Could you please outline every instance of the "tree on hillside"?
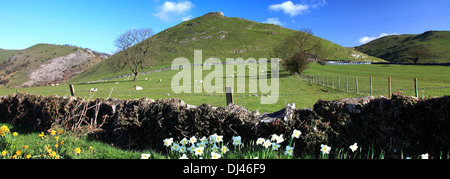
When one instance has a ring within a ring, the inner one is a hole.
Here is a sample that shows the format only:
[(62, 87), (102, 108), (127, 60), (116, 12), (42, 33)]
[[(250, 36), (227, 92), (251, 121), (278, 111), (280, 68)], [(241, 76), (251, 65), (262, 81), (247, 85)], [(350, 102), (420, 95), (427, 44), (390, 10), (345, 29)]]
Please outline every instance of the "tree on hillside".
[(414, 64), (417, 64), (420, 59), (427, 58), (431, 58), (433, 55), (430, 49), (424, 45), (420, 45), (412, 48), (408, 51), (408, 55), (410, 59), (414, 61)]
[(314, 36), (311, 29), (302, 29), (301, 31), (297, 31), (292, 35), (286, 38), (280, 46), (276, 47), (272, 55), (275, 58), (279, 58), (283, 60), (282, 63), (286, 70), (292, 73), (297, 73), (301, 75), (303, 71), (308, 68), (309, 64), (312, 60), (319, 60), (323, 57), (325, 53), (320, 38)]
[(149, 44), (144, 44), (136, 45), (141, 42), (153, 36), (153, 31), (149, 28), (145, 28), (143, 29), (133, 29), (129, 30), (122, 34), (114, 41), (114, 45), (119, 49), (117, 50), (122, 52), (124, 58), (117, 63), (114, 64), (121, 69), (127, 67), (133, 72), (135, 76), (133, 81), (137, 81), (139, 73), (143, 70), (144, 66), (144, 61), (146, 56), (149, 49)]

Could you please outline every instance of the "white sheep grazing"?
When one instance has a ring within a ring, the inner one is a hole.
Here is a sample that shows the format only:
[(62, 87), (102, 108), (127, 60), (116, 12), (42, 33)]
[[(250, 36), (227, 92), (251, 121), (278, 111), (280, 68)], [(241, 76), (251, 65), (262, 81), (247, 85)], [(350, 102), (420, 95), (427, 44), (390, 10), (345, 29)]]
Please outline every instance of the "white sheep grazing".
[(137, 91), (143, 90), (143, 88), (139, 86), (136, 85), (135, 88), (136, 92)]
[(92, 88), (91, 87), (90, 92), (98, 92), (98, 89), (96, 88)]
[(160, 79), (159, 82), (162, 82), (162, 79)]

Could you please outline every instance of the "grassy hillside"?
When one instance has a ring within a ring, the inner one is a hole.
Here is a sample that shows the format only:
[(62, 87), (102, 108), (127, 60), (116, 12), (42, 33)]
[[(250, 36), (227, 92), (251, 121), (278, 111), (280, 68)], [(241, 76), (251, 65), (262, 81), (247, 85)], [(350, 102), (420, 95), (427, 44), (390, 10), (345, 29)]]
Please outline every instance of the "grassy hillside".
[(369, 55), (374, 56), (393, 62), (412, 62), (408, 56), (408, 51), (412, 48), (421, 45), (423, 45), (430, 49), (433, 55), (433, 57), (426, 58), (419, 61), (419, 63), (434, 62), (438, 62), (442, 63), (446, 62), (450, 62), (450, 31), (429, 31), (422, 34), (416, 35), (394, 35), (381, 38), (370, 42), (361, 46), (356, 47), (356, 49)]
[(0, 49), (0, 63), (6, 60), (10, 57), (14, 55), (15, 54), (21, 50), (10, 50)]
[[(55, 80), (49, 80), (43, 83), (32, 83), (28, 86), (45, 85), (58, 83), (70, 77), (75, 73), (79, 72), (101, 61), (106, 56), (95, 53), (87, 49), (83, 49), (78, 47), (46, 44), (38, 44), (24, 50), (13, 51), (17, 53), (12, 54), (12, 52), (4, 53), (0, 51), (0, 55), (7, 58), (0, 62), (0, 84), (12, 88), (16, 88), (21, 87), (32, 78), (40, 79), (42, 75), (49, 75), (53, 71), (58, 71), (58, 68), (62, 70), (60, 77)], [(41, 74), (36, 73), (41, 69), (44, 70)], [(86, 63), (85, 58), (89, 58)], [(60, 65), (60, 67), (56, 67), (55, 65)], [(43, 72), (46, 70), (50, 70), (51, 71)], [(73, 63), (75, 65), (69, 65)], [(34, 72), (37, 74), (32, 74)]]
[[(150, 55), (145, 61), (148, 70), (154, 68), (169, 67), (174, 59), (180, 57), (186, 57), (193, 62), (194, 50), (203, 50), (203, 61), (211, 57), (215, 57), (224, 61), (228, 58), (234, 58), (241, 57), (245, 59), (252, 57), (257, 58), (270, 58), (273, 50), (277, 46), (282, 43), (284, 39), (296, 31), (279, 26), (255, 22), (239, 18), (231, 18), (218, 14), (211, 13), (182, 23), (163, 31), (137, 45), (149, 44), (151, 50)], [(96, 80), (108, 77), (117, 76), (124, 74), (130, 74), (130, 71), (126, 68), (122, 70), (111, 67), (122, 59), (122, 53), (118, 53), (108, 59), (82, 74), (75, 77), (72, 81), (85, 81)], [(335, 59), (357, 61), (380, 61), (381, 59), (368, 56), (357, 51), (352, 48), (345, 48), (329, 41), (323, 39), (323, 45), (327, 51), (327, 55), (328, 59)]]

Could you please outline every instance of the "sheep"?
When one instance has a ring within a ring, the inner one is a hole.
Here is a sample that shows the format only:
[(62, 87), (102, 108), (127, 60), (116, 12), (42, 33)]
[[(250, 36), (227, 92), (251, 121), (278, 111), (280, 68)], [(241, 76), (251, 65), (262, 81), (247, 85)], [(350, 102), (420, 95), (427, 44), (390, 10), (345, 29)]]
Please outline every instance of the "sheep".
[(136, 85), (135, 88), (136, 92), (137, 91), (143, 90), (143, 88), (139, 86)]
[(98, 89), (96, 88), (92, 88), (91, 87), (90, 92), (98, 92)]
[(160, 79), (159, 82), (162, 82), (162, 79)]

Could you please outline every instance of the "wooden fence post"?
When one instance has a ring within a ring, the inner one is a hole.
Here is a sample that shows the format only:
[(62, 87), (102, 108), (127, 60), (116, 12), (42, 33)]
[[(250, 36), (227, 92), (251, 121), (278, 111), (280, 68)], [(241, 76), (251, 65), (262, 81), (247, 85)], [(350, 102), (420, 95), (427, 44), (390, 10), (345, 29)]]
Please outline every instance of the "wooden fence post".
[(372, 83), (372, 77), (370, 77), (370, 96), (373, 96), (373, 91), (372, 86), (373, 88)]
[(388, 77), (388, 88), (389, 94), (388, 99), (391, 99), (392, 92), (391, 83), (391, 77)]
[(234, 103), (233, 100), (233, 94), (232, 87), (226, 87), (226, 97), (227, 105)]
[(358, 82), (358, 77), (355, 77), (355, 81), (356, 85), (355, 83), (356, 87), (356, 93), (359, 93)]
[(338, 89), (341, 90), (340, 80), (340, 76), (338, 76)]
[(75, 97), (75, 90), (73, 85), (71, 83), (69, 86), (70, 88), (71, 96)]
[(345, 77), (346, 83), (346, 91), (350, 91), (349, 90), (348, 77), (347, 76)]
[(414, 82), (415, 96), (416, 97), (418, 98), (419, 97), (418, 90), (418, 82), (417, 78), (414, 78)]

